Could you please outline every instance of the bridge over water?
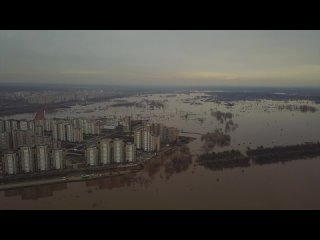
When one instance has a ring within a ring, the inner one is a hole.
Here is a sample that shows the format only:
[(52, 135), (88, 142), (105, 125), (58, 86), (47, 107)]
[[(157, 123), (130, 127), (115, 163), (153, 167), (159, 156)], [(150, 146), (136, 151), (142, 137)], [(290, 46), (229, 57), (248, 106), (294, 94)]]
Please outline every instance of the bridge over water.
[(181, 133), (193, 134), (200, 135), (204, 135), (201, 133), (195, 132), (191, 132), (181, 131)]

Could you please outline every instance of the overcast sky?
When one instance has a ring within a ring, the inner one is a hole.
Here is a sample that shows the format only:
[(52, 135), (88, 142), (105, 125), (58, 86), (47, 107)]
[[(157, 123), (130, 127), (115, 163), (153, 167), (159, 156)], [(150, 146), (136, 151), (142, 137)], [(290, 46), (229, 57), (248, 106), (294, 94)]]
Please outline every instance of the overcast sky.
[(109, 84), (186, 85), (230, 85), (234, 86), (253, 85), (320, 86), (320, 31), (0, 31), (0, 82), (17, 82), (68, 83), (81, 84), (86, 83)]

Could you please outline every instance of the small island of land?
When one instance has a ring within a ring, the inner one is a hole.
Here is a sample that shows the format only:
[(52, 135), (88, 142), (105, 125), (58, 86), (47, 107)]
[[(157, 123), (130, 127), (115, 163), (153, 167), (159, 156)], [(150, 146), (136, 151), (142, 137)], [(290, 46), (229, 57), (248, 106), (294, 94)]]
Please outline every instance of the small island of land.
[(238, 150), (229, 150), (231, 151), (227, 151), (215, 153), (216, 152), (209, 153), (205, 153), (199, 156), (198, 160), (199, 164), (207, 168), (212, 169), (234, 168), (235, 167), (246, 167), (250, 166), (249, 159), (250, 158), (244, 155)]
[(320, 156), (320, 142), (316, 143), (307, 143), (295, 145), (283, 146), (277, 146), (270, 148), (265, 148), (262, 146), (255, 149), (248, 149), (247, 154), (252, 160), (255, 164), (265, 164), (277, 162), (282, 162), (300, 159), (306, 158), (310, 158)]

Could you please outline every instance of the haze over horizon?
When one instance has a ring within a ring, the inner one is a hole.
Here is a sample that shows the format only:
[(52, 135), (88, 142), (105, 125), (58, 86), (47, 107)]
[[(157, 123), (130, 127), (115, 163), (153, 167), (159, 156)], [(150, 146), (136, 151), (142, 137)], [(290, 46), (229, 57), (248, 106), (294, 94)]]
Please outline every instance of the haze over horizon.
[(1, 30), (0, 35), (0, 83), (48, 83), (85, 84), (152, 85), (186, 85), (195, 86), (200, 85), (217, 86), (221, 85), (232, 86), (320, 86), (320, 31), (126, 31), (7, 31)]

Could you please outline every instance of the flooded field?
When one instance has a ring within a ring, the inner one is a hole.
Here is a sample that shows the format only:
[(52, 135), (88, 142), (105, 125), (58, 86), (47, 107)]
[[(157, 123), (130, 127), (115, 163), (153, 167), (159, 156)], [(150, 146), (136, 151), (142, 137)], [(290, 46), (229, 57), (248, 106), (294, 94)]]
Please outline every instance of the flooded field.
[[(82, 117), (95, 118), (113, 116), (130, 116), (134, 119), (148, 119), (154, 122), (161, 122), (170, 127), (176, 127), (181, 131), (180, 135), (195, 137), (194, 141), (174, 152), (160, 158), (151, 160), (142, 171), (137, 173), (94, 180), (84, 182), (56, 184), (0, 191), (0, 209), (320, 209), (320, 157), (310, 159), (262, 165), (251, 164), (247, 166), (212, 170), (197, 163), (198, 156), (206, 151), (217, 152), (234, 149), (244, 153), (249, 148), (281, 146), (300, 144), (306, 142), (320, 142), (320, 116), (319, 105), (307, 100), (283, 101), (259, 100), (224, 102), (214, 101), (204, 92), (189, 93), (142, 95), (83, 106), (79, 105), (46, 114), (48, 118)], [(19, 114), (5, 118), (32, 119), (34, 114)]]

